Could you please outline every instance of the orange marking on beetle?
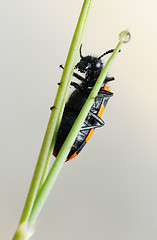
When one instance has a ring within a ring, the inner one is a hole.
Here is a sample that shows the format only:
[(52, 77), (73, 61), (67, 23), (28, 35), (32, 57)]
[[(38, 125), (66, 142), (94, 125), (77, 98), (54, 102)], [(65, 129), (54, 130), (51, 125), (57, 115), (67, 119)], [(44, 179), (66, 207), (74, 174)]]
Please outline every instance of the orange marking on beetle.
[(97, 115), (99, 117), (101, 117), (105, 107), (104, 106), (102, 103), (101, 105)]
[(91, 129), (88, 134), (85, 140), (87, 143), (89, 139), (90, 138), (94, 131), (94, 129)]
[(75, 152), (71, 157), (66, 160), (66, 162), (77, 156), (77, 152)]
[(111, 92), (109, 88), (105, 85), (104, 86), (104, 90)]

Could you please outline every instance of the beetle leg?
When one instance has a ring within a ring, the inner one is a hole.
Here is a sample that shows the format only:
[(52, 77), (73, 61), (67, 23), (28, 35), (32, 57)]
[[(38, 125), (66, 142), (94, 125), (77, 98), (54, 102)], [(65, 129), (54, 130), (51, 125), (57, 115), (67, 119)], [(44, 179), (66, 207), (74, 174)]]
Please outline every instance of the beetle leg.
[(104, 126), (105, 123), (104, 122), (101, 118), (92, 112), (90, 112), (89, 115), (93, 117), (101, 126)]
[[(78, 74), (74, 72), (73, 75), (75, 77), (79, 80), (85, 82), (85, 79), (81, 76)], [(63, 69), (64, 69), (64, 65), (63, 67), (62, 63), (59, 67)]]
[(73, 75), (75, 77), (79, 80), (83, 82), (87, 82), (86, 81), (83, 77), (78, 74), (74, 72)]
[(101, 94), (109, 96), (113, 96), (113, 93), (109, 91), (105, 90), (102, 88), (101, 88), (98, 94), (98, 95)]
[(90, 113), (91, 117), (92, 117), (96, 120), (99, 125), (85, 126), (80, 129), (80, 131), (84, 131), (93, 129), (101, 127), (103, 127), (105, 123), (100, 117), (95, 114), (91, 112)]
[(114, 81), (116, 79), (113, 77), (106, 77), (104, 81), (104, 83), (111, 82), (109, 81)]
[(104, 126), (102, 125), (91, 125), (93, 126), (82, 127), (80, 130), (80, 132), (86, 131), (89, 130), (98, 128)]
[(79, 90), (82, 90), (81, 86), (78, 84), (74, 82), (72, 82), (69, 84)]

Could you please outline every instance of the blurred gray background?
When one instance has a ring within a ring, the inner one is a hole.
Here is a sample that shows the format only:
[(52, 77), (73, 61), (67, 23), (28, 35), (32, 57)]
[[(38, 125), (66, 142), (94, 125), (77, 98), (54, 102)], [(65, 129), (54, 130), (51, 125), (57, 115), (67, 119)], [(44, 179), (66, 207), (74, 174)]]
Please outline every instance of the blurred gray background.
[[(122, 47), (122, 52), (118, 55), (109, 72), (109, 76), (115, 76), (116, 80), (109, 85), (115, 96), (109, 102), (103, 116), (106, 123), (105, 127), (96, 131), (80, 155), (76, 158), (65, 164), (59, 176), (36, 225), (36, 233), (33, 239), (44, 240), (48, 239), (81, 240), (151, 240), (157, 240), (157, 148), (156, 144), (157, 134), (157, 46), (157, 2), (154, 0), (134, 1), (125, 0), (113, 1), (98, 0), (93, 2), (83, 40), (83, 53), (98, 56), (108, 49), (115, 47), (118, 41), (118, 34), (123, 30), (129, 27), (132, 37), (131, 41)], [(24, 0), (2, 0), (0, 5), (0, 77), (1, 81), (0, 94), (1, 123), (0, 128), (1, 155), (0, 168), (0, 239), (11, 239), (18, 223), (23, 207), (44, 134), (50, 114), (49, 108), (53, 103), (62, 72), (58, 65), (64, 64), (83, 1), (62, 0), (58, 1)], [(107, 57), (102, 60), (106, 62)]]

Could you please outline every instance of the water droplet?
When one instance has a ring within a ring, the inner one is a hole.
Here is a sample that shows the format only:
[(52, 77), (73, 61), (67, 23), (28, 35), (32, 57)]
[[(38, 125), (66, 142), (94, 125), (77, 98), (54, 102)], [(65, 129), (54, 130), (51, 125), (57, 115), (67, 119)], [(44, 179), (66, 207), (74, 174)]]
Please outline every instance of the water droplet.
[(119, 35), (119, 40), (123, 42), (124, 43), (128, 43), (129, 42), (131, 38), (131, 34), (127, 31), (122, 31)]

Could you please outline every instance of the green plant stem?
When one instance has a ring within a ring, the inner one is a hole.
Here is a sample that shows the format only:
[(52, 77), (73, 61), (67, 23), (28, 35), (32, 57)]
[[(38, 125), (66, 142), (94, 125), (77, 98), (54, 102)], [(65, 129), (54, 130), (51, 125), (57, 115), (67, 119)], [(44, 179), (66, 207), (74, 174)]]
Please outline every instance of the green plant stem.
[(57, 134), (61, 120), (63, 111), (64, 111), (64, 109), (66, 98), (67, 93), (65, 93), (65, 96), (62, 105), (60, 109), (60, 113), (58, 117), (58, 122), (57, 120), (55, 131), (53, 136), (51, 145), (49, 151), (45, 166), (43, 172), (41, 179), (40, 184), (38, 191), (39, 191), (45, 180), (48, 174), (50, 162), (52, 161), (52, 152), (54, 148), (54, 145), (56, 140)]
[[(60, 83), (54, 104), (54, 108), (52, 109), (50, 117), (44, 138), (34, 173), (30, 186), (30, 187), (25, 204), (21, 217), (17, 231), (12, 239), (15, 240), (24, 239), (24, 233), (20, 233), (19, 229), (21, 225), (26, 224), (29, 218), (38, 190), (40, 182), (42, 186), (41, 177), (44, 172), (43, 178), (43, 182), (48, 173), (43, 168), (48, 169), (49, 161), (47, 161), (49, 153), (53, 151), (53, 148), (57, 134), (63, 110), (65, 104), (66, 94), (68, 90), (70, 83), (70, 79), (72, 75), (78, 52), (81, 42), (89, 10), (92, 0), (85, 0), (84, 2), (78, 22), (69, 51)], [(51, 145), (51, 151), (49, 150)], [(26, 226), (27, 231), (29, 231)]]
[[(70, 83), (71, 78), (76, 61), (77, 56), (80, 46), (82, 39), (82, 37), (86, 23), (90, 7), (91, 7), (92, 0), (85, 0), (82, 7), (80, 15), (78, 21), (73, 37), (69, 51), (65, 65), (63, 72), (62, 79), (61, 77), (60, 86), (61, 86), (65, 83), (65, 79), (68, 79), (68, 82), (66, 82), (66, 90), (64, 94), (62, 103), (60, 109), (59, 115), (58, 116), (58, 120), (56, 124), (55, 130), (47, 159), (40, 183), (40, 188), (44, 182), (46, 178), (48, 173), (49, 167), (51, 161), (51, 157), (56, 139), (57, 134), (60, 124), (62, 116), (64, 109), (66, 98)], [(55, 103), (54, 106), (56, 106)], [(69, 69), (70, 66), (70, 71)]]
[(97, 95), (100, 88), (106, 76), (110, 66), (111, 65), (121, 46), (123, 42), (123, 39), (127, 33), (127, 31), (126, 30), (124, 35), (120, 40), (120, 41), (115, 49), (113, 53), (107, 62), (95, 85), (88, 98), (81, 111), (65, 141), (59, 153), (58, 154), (56, 159), (46, 179), (37, 195), (31, 214), (29, 220), (29, 224), (32, 225), (34, 224), (51, 190), (58, 175), (73, 144), (80, 129), (91, 107), (94, 100)]

